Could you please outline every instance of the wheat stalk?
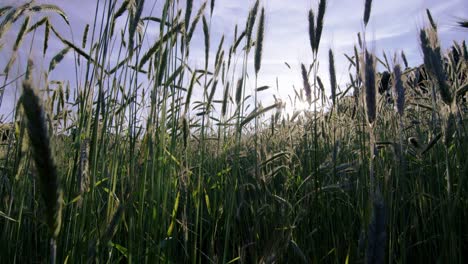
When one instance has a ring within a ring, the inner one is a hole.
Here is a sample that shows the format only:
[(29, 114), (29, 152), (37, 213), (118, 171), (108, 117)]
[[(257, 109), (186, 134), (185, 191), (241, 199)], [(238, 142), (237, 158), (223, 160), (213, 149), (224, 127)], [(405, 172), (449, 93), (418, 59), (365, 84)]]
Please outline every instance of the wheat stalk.
[(239, 107), (242, 99), (242, 90), (243, 84), (243, 80), (242, 76), (239, 80), (238, 78), (236, 89), (236, 98), (235, 96), (236, 103)]
[(408, 68), (408, 62), (405, 54), (404, 51), (401, 51), (401, 57), (405, 66), (405, 68)]
[(207, 4), (205, 1), (201, 6), (192, 22), (191, 26), (190, 24), (190, 29), (187, 35), (187, 43), (189, 43), (192, 38), (195, 31), (197, 25), (199, 21), (202, 17)]
[(215, 5), (215, 0), (211, 0), (210, 5), (210, 14), (212, 17), (214, 9)]
[(329, 72), (330, 76), (331, 92), (332, 100), (334, 106), (336, 103), (336, 88), (337, 90), (336, 75), (335, 70), (334, 57), (332, 49), (330, 49), (329, 52)]
[(193, 5), (193, 0), (188, 0), (186, 1), (185, 16), (185, 32), (188, 32), (188, 27), (190, 24), (190, 19), (192, 11)]
[(393, 93), (395, 104), (395, 109), (400, 116), (404, 116), (405, 93), (403, 84), (401, 78), (402, 74), (400, 64), (399, 66), (398, 64), (394, 66), (394, 76)]
[(207, 107), (206, 111), (207, 113), (211, 111), (210, 110), (212, 103), (214, 95), (215, 94), (218, 82), (218, 81), (219, 80), (215, 79), (212, 84), (212, 85), (209, 96), (208, 95)]
[(227, 105), (229, 94), (229, 87), (230, 83), (228, 81), (227, 83), (224, 90), (223, 97), (222, 105), (221, 114), (223, 117), (226, 115), (227, 109)]
[(254, 65), (256, 74), (257, 76), (261, 66), (262, 51), (263, 47), (264, 31), (265, 16), (265, 12), (264, 8), (262, 8), (259, 22), (258, 27), (256, 45), (255, 43), (255, 48)]
[(191, 99), (193, 91), (193, 89), (195, 85), (197, 79), (197, 75), (195, 71), (192, 75), (192, 77), (189, 86), (186, 97), (185, 108), (184, 114), (187, 114), (189, 110), (190, 106)]
[(203, 16), (202, 19), (203, 28), (204, 38), (205, 57), (205, 70), (207, 70), (208, 66), (209, 59), (210, 41), (210, 37), (209, 26), (207, 20), (205, 16)]
[(446, 75), (443, 68), (443, 62), (438, 41), (437, 35), (435, 31), (429, 31), (429, 35), (427, 30), (421, 28), (420, 35), (421, 47), (423, 51), (424, 59), (424, 63), (427, 70), (431, 76), (436, 82), (438, 86), (441, 97), (444, 103), (449, 106), (453, 103), (453, 97), (448, 84), (446, 80)]
[(83, 34), (82, 45), (83, 50), (86, 46), (88, 35), (89, 28), (89, 24), (86, 24)]
[(132, 57), (133, 53), (134, 42), (135, 34), (137, 30), (138, 25), (140, 21), (141, 16), (143, 9), (144, 4), (144, 0), (137, 0), (136, 3), (136, 9), (134, 12), (130, 12), (131, 14), (129, 24), (129, 44), (128, 42), (129, 50), (128, 48), (129, 53), (129, 57)]
[(251, 45), (251, 41), (252, 33), (258, 11), (259, 4), (259, 0), (257, 0), (252, 8), (249, 13), (247, 21), (246, 28), (245, 33), (246, 31), (247, 46), (247, 50), (249, 50)]
[(324, 18), (327, 5), (326, 0), (320, 0), (318, 10), (318, 14), (317, 19), (316, 28), (314, 36), (315, 44), (315, 53), (319, 52), (318, 51), (319, 46), (323, 29), (324, 23)]
[(50, 140), (48, 135), (46, 122), (44, 119), (44, 111), (40, 104), (40, 100), (34, 89), (29, 81), (23, 81), (23, 87), (22, 104), (27, 120), (27, 128), (34, 160), (36, 165), (42, 197), (45, 204), (45, 209), (46, 221), (51, 237), (51, 262), (55, 264), (56, 240), (60, 231), (62, 216), (62, 192), (60, 189), (59, 179), (50, 144)]
[(304, 64), (301, 64), (301, 72), (303, 81), (304, 91), (305, 91), (308, 103), (311, 104), (311, 86), (310, 86), (308, 78), (307, 71)]
[[(80, 193), (81, 196), (85, 194), (84, 193), (89, 191), (90, 180), (89, 177), (89, 139), (87, 138), (83, 140), (82, 139), (80, 150), (80, 155), (79, 176), (78, 181)], [(81, 205), (82, 197), (81, 197), (79, 205)]]
[(365, 2), (365, 6), (363, 20), (366, 27), (368, 23), (369, 22), (371, 10), (372, 4), (372, 0), (366, 0)]
[(366, 50), (365, 54), (364, 63), (364, 72), (363, 70), (364, 77), (363, 77), (365, 89), (365, 93), (366, 105), (368, 122), (371, 126), (373, 124), (376, 118), (376, 97), (375, 74), (375, 67), (374, 56)]
[(428, 17), (428, 19), (430, 23), (433, 30), (437, 30), (437, 26), (433, 18), (429, 9), (426, 9), (426, 13)]
[(309, 39), (311, 48), (314, 53), (315, 51), (315, 20), (314, 13), (312, 9), (311, 10), (310, 8), (308, 17), (309, 27)]
[(49, 65), (49, 72), (53, 71), (57, 65), (57, 64), (61, 62), (70, 49), (70, 47), (67, 47), (63, 49), (53, 57)]
[(463, 28), (468, 28), (468, 20), (461, 20), (457, 22), (458, 25)]

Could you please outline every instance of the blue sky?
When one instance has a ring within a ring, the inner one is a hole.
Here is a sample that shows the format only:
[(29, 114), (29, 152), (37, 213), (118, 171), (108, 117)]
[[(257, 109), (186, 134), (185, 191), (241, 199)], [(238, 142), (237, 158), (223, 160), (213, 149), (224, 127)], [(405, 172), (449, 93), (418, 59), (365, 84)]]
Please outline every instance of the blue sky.
[[(428, 7), (439, 26), (439, 36), (444, 50), (449, 47), (453, 40), (461, 41), (467, 39), (468, 31), (460, 29), (456, 24), (457, 19), (467, 17), (468, 1), (464, 0), (398, 0), (390, 1), (374, 0), (369, 24), (366, 33), (367, 45), (380, 57), (384, 51), (389, 55), (403, 50), (406, 54), (410, 65), (416, 65), (422, 63), (422, 55), (419, 47), (418, 30), (427, 24), (425, 11)], [(302, 89), (300, 70), (300, 63), (310, 64), (312, 59), (308, 37), (307, 13), (310, 8), (317, 8), (317, 0), (262, 0), (261, 4), (266, 8), (266, 25), (263, 60), (259, 80), (259, 86), (264, 85), (276, 86), (276, 77), (280, 87), (262, 93), (261, 98), (264, 106), (273, 101), (272, 96), (274, 94), (286, 100), (288, 96), (294, 97), (293, 85), (298, 89)], [(334, 52), (338, 83), (343, 84), (348, 81), (348, 63), (343, 54), (352, 54), (353, 47), (357, 41), (356, 33), (364, 31), (362, 19), (365, 0), (329, 0), (319, 54), (320, 64), (319, 74), (328, 88), (328, 49), (332, 48)], [(245, 25), (247, 13), (254, 0), (217, 0), (211, 27), (211, 48), (214, 53), (222, 34), (226, 37), (225, 43), (226, 50), (232, 41), (235, 23), (241, 28)], [(65, 27), (59, 27), (60, 32), (68, 39), (74, 39), (75, 43), (81, 43), (82, 33), (86, 23), (92, 24), (96, 5), (96, 0), (56, 0), (54, 1), (36, 1), (40, 3), (53, 3), (63, 8), (69, 18), (72, 31)], [(191, 45), (191, 64), (202, 67), (204, 58), (203, 37), (200, 26)], [(61, 66), (61, 70), (52, 73), (49, 79), (73, 78), (73, 56), (70, 52)], [(2, 70), (9, 58), (17, 26), (1, 41), (5, 46), (0, 52), (0, 66)], [(6, 88), (5, 97), (0, 109), (1, 115), (11, 111), (18, 86), (13, 85)], [(50, 43), (50, 48), (43, 64), (48, 65), (50, 58), (63, 48), (63, 44), (56, 41)], [(155, 2), (147, 0), (145, 4), (145, 12), (149, 12), (154, 2), (156, 9), (153, 14), (159, 16), (162, 0)], [(24, 45), (20, 55), (18, 69), (24, 69), (24, 58), (29, 52), (29, 45)], [(40, 59), (42, 45), (33, 48), (33, 53)], [(194, 0), (194, 15), (203, 1)], [(18, 4), (17, 0), (1, 0), (2, 4)], [(60, 16), (51, 15), (53, 21), (60, 22)], [(253, 86), (254, 81), (251, 77), (249, 88)], [(151, 33), (156, 37), (157, 32), (149, 31), (151, 40)], [(185, 2), (181, 1), (180, 8), (184, 8)], [(291, 69), (285, 66), (285, 62), (291, 65)]]

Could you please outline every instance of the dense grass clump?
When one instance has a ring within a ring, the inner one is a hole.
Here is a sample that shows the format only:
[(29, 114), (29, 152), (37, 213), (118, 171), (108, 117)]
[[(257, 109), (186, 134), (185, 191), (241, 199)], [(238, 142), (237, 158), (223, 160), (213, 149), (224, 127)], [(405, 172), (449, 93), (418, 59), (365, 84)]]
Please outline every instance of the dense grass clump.
[[(468, 54), (465, 42), (455, 43), (446, 51), (441, 49), (435, 20), (428, 10), (429, 27), (421, 29), (419, 36), (424, 64), (410, 66), (402, 50), (398, 59), (380, 58), (367, 49), (364, 32), (349, 57), (349, 80), (344, 86), (337, 81), (333, 49), (327, 52), (331, 91), (328, 96), (319, 73), (319, 44), (326, 26), (327, 1), (320, 0), (316, 11), (311, 9), (306, 17), (313, 65), (301, 64), (303, 92), (297, 91), (293, 101), (306, 101), (309, 108), (289, 114), (283, 112), (285, 103), (278, 98), (270, 105), (262, 105), (256, 94), (271, 87), (257, 85), (268, 37), (264, 36), (268, 15), (260, 1), (253, 1), (245, 23), (234, 26), (233, 40), (223, 36), (218, 41), (211, 27), (215, 12), (215, 0), (202, 3), (198, 9), (194, 1), (167, 1), (148, 15), (150, 1), (104, 1), (105, 8), (96, 10), (94, 22), (84, 28), (82, 40), (68, 39), (50, 17), (57, 16), (63, 24), (70, 24), (68, 17), (59, 6), (29, 2), (15, 6), (0, 6), (0, 42), (17, 31), (11, 50), (0, 45), (0, 52), (8, 57), (1, 76), (0, 103), (6, 89), (14, 89), (15, 80), (20, 80), (21, 99), (16, 102), (10, 122), (0, 125), (2, 140), (0, 148), (0, 262), (121, 263), (396, 263), (465, 263), (468, 250), (468, 193), (467, 130)], [(190, 66), (192, 37), (199, 32), (203, 42), (202, 68)], [(51, 79), (63, 66), (63, 60), (72, 57), (77, 80)], [(24, 67), (18, 54), (23, 48), (28, 56), (40, 54), (45, 60)], [(364, 31), (370, 22), (372, 1), (364, 1)], [(51, 40), (62, 45), (55, 54), (49, 54)], [(154, 38), (147, 32), (150, 27), (158, 32)], [(256, 84), (251, 95), (248, 88), (250, 81)]]

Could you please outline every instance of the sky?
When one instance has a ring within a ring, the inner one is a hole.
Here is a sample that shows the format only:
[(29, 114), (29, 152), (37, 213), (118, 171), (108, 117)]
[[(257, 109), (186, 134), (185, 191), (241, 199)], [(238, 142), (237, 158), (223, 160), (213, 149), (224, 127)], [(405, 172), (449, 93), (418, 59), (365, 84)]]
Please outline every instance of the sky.
[[(383, 50), (390, 56), (396, 52), (404, 51), (411, 66), (422, 64), (422, 53), (419, 47), (418, 30), (427, 25), (426, 8), (430, 10), (438, 26), (439, 36), (443, 50), (447, 49), (453, 42), (467, 40), (468, 32), (459, 28), (456, 22), (462, 18), (467, 18), (468, 0), (395, 0), (391, 1), (373, 0), (371, 16), (366, 32), (366, 44), (376, 55), (382, 57)], [(274, 88), (260, 94), (262, 104), (267, 105), (273, 102), (273, 95), (283, 99), (291, 107), (287, 96), (295, 97), (293, 88), (302, 89), (302, 81), (300, 71), (300, 63), (309, 64), (313, 61), (309, 43), (308, 30), (308, 12), (312, 7), (316, 12), (319, 0), (260, 0), (261, 5), (265, 7), (266, 15), (266, 22), (263, 59), (258, 82), (259, 86), (268, 85)], [(319, 53), (320, 68), (319, 75), (324, 81), (327, 91), (329, 86), (328, 75), (328, 49), (332, 49), (335, 55), (335, 62), (338, 82), (342, 88), (348, 80), (348, 71), (349, 63), (343, 54), (353, 54), (353, 47), (357, 42), (357, 33), (365, 31), (362, 20), (364, 9), (364, 0), (330, 0), (327, 7), (322, 38)], [(244, 27), (248, 12), (255, 0), (216, 0), (211, 26), (211, 43), (213, 58), (221, 36), (225, 35), (225, 49), (233, 40), (234, 27), (237, 23), (240, 28)], [(57, 28), (66, 38), (81, 43), (83, 29), (87, 23), (92, 25), (96, 4), (96, 0), (38, 0), (37, 3), (49, 3), (56, 4), (64, 10), (70, 21), (70, 28), (63, 26)], [(190, 63), (201, 68), (204, 62), (204, 50), (203, 35), (200, 24), (192, 42)], [(19, 83), (15, 82), (5, 88), (5, 96), (0, 108), (0, 114), (6, 117), (12, 111), (19, 89)], [(3, 69), (11, 54), (10, 50), (20, 25), (15, 25), (12, 29), (0, 42), (4, 44), (4, 48), (0, 51), (0, 69)], [(61, 64), (60, 70), (54, 71), (48, 79), (74, 78), (73, 54), (69, 53)], [(43, 60), (46, 66), (51, 58), (64, 47), (62, 43), (55, 41), (50, 41), (48, 53)], [(24, 44), (20, 51), (16, 73), (20, 73), (31, 47)], [(149, 13), (154, 3), (153, 15), (158, 16), (163, 0), (154, 1), (146, 0), (144, 13)], [(25, 2), (14, 0), (0, 0), (0, 6)], [(194, 0), (193, 18), (203, 1)], [(38, 58), (42, 46), (31, 48)], [(60, 22), (60, 16), (50, 14), (52, 21)], [(253, 91), (254, 78), (250, 78), (248, 86)], [(149, 37), (156, 36), (157, 32), (149, 30)], [(218, 89), (216, 97), (221, 98), (222, 89)], [(185, 1), (180, 0), (180, 8), (185, 7)], [(250, 60), (253, 70), (253, 51)], [(3, 85), (4, 77), (0, 76), (0, 81)], [(285, 61), (292, 67), (286, 67)], [(276, 80), (278, 80), (278, 89), (276, 89)], [(40, 44), (40, 33), (37, 37)]]

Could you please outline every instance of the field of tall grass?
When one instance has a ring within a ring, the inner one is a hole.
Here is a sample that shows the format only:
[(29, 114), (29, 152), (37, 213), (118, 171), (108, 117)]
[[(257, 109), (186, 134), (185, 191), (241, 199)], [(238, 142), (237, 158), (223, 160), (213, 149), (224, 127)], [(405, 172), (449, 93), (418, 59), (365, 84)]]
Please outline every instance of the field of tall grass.
[[(259, 1), (254, 1), (245, 24), (233, 25), (234, 39), (222, 38), (219, 44), (211, 40), (211, 18), (216, 6), (215, 0), (205, 1), (199, 10), (193, 10), (193, 0), (182, 1), (165, 0), (162, 9), (154, 9), (150, 16), (143, 16), (143, 9), (151, 7), (151, 1), (135, 0), (116, 1), (102, 0), (103, 9), (96, 9), (95, 18), (83, 30), (84, 39), (71, 41), (62, 35), (49, 17), (59, 17), (63, 24), (70, 24), (67, 15), (58, 5), (25, 2), (12, 6), (0, 6), (0, 43), (13, 43), (11, 50), (0, 44), (0, 52), (10, 58), (0, 77), (0, 99), (7, 89), (18, 89), (22, 95), (14, 104), (14, 115), (1, 126), (0, 195), (0, 263), (297, 263), (465, 263), (468, 259), (468, 144), (467, 131), (468, 53), (466, 43), (455, 43), (447, 50), (441, 50), (437, 25), (427, 9), (427, 26), (418, 30), (424, 65), (409, 66), (404, 53), (377, 56), (366, 47), (366, 28), (370, 20), (372, 1), (366, 0), (363, 8), (363, 29), (353, 51), (346, 55), (349, 63), (349, 80), (344, 84), (337, 83), (333, 49), (328, 50), (329, 59), (320, 63), (329, 69), (330, 80), (319, 77), (319, 52), (322, 31), (326, 29), (327, 0), (321, 0), (303, 21), (308, 23), (312, 65), (302, 65), (303, 90), (295, 92), (295, 101), (308, 103), (309, 109), (285, 113), (284, 104), (279, 98), (271, 105), (263, 106), (258, 94), (271, 87), (257, 85), (261, 72), (266, 13)], [(20, 69), (17, 60), (19, 50), (45, 54), (52, 39), (63, 44), (63, 48), (44, 66), (31, 59)], [(73, 54), (77, 82), (64, 79), (49, 79), (49, 74), (61, 67), (61, 62), (67, 54)], [(201, 69), (190, 65), (191, 40), (196, 32), (202, 32), (205, 52)], [(154, 39), (148, 37), (147, 31), (151, 26), (159, 35)], [(17, 30), (16, 39), (6, 40), (13, 29)], [(246, 88), (249, 83), (255, 83), (254, 93)], [(330, 82), (330, 93), (324, 89), (324, 81)], [(27, 36), (43, 36), (40, 42), (34, 37), (23, 42)], [(459, 27), (467, 27), (466, 21), (461, 21)]]

